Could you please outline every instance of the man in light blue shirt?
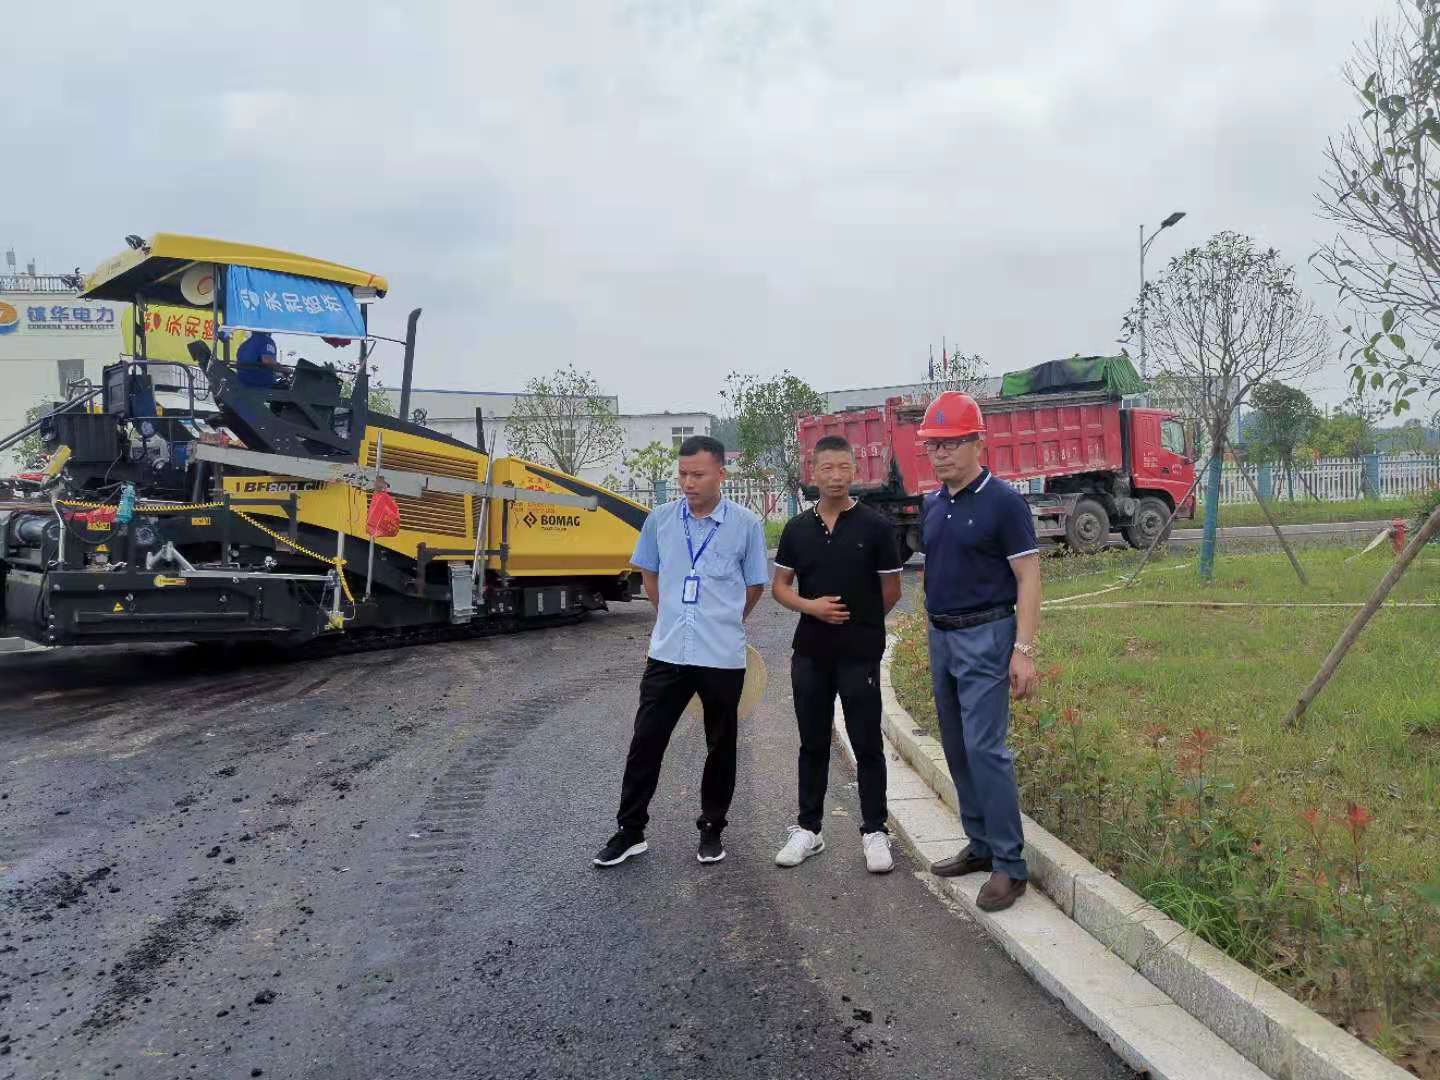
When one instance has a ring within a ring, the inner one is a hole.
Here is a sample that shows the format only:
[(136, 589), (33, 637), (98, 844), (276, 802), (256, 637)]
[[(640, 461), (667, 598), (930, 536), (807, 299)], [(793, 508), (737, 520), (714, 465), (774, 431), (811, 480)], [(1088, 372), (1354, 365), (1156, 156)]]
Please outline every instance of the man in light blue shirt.
[(679, 481), (683, 499), (654, 509), (645, 523), (631, 561), (641, 572), (645, 593), (658, 610), (623, 780), (617, 832), (593, 859), (595, 866), (612, 866), (648, 850), (644, 834), (666, 747), (687, 703), (698, 693), (703, 707), (708, 752), (701, 785), (699, 862), (716, 863), (725, 856), (721, 835), (735, 786), (738, 708), (745, 677), (746, 649), (743, 621), (761, 598), (769, 569), (763, 526), (757, 515), (720, 494), (725, 474), (723, 444), (707, 435), (686, 438), (679, 451)]

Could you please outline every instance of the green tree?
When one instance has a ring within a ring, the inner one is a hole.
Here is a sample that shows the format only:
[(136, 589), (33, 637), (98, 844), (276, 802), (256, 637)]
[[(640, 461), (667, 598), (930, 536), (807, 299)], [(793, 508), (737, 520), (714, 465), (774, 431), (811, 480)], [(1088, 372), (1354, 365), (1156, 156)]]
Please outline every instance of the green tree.
[(576, 476), (583, 468), (612, 458), (620, 452), (624, 444), (624, 434), (613, 397), (603, 394), (597, 380), (589, 371), (579, 371), (572, 363), (550, 375), (532, 378), (527, 382), (525, 395), (516, 400), (506, 426), (508, 443), (517, 456), (552, 466), (563, 472)]
[[(45, 455), (42, 441), (38, 431), (27, 436), (15, 445), (12, 450), (22, 469), (36, 468), (43, 462)], [(39, 402), (26, 409), (24, 426), (28, 426), (48, 413), (51, 409), (51, 405), (45, 402)]]
[(721, 392), (735, 420), (741, 472), (752, 478), (774, 478), (781, 481), (793, 500), (800, 487), (801, 457), (795, 422), (802, 415), (819, 413), (825, 411), (825, 398), (807, 383), (787, 370), (769, 379), (733, 371), (726, 377), (726, 388)]
[(1362, 395), (1354, 395), (1332, 411), (1329, 415), (1320, 419), (1301, 447), (1302, 451), (1327, 458), (1357, 458), (1376, 451), (1377, 444), (1376, 421), (1390, 409)]
[(729, 450), (737, 448), (739, 440), (738, 429), (738, 424), (734, 417), (714, 418), (711, 427), (711, 436), (718, 440)]
[(1411, 453), (1422, 452), (1428, 447), (1428, 432), (1423, 421), (1417, 417), (1412, 417), (1403, 423), (1400, 428), (1393, 432), (1388, 442), (1388, 449), (1403, 453), (1407, 452)]
[(678, 456), (678, 448), (657, 441), (653, 441), (641, 449), (622, 455), (622, 464), (634, 480), (643, 481), (644, 487), (657, 488), (660, 481), (671, 478)]
[(1335, 414), (1320, 420), (1305, 441), (1302, 448), (1321, 458), (1334, 458), (1357, 457), (1369, 452), (1369, 448), (1373, 446), (1373, 435), (1362, 418), (1341, 414)]
[[(387, 390), (380, 381), (378, 363), (367, 362), (368, 377), (368, 407), (370, 412), (393, 417), (397, 408), (391, 399), (391, 391)], [(354, 388), (355, 378), (353, 375), (341, 378), (341, 392), (343, 398), (348, 399)]]
[(1356, 317), (1345, 329), (1345, 349), (1355, 387), (1383, 391), (1394, 414), (1407, 410), (1416, 394), (1431, 399), (1440, 393), (1440, 0), (1406, 0), (1397, 4), (1396, 18), (1377, 21), (1342, 73), (1357, 96), (1360, 113), (1328, 147), (1319, 200), (1322, 214), (1339, 227), (1339, 235), (1316, 254), (1314, 262)]
[(1276, 463), (1282, 467), (1290, 498), (1294, 498), (1293, 472), (1296, 452), (1320, 418), (1312, 401), (1303, 391), (1277, 381), (1269, 381), (1255, 387), (1250, 403), (1254, 411), (1244, 433), (1245, 452), (1248, 459), (1257, 463)]
[[(1206, 495), (1205, 531), (1199, 566), (1201, 577), (1213, 577), (1221, 461), (1235, 409), (1249, 400), (1256, 387), (1270, 381), (1298, 381), (1320, 369), (1331, 347), (1324, 322), (1295, 284), (1295, 270), (1273, 249), (1260, 250), (1251, 238), (1228, 230), (1173, 259), (1159, 279), (1144, 286), (1149, 348), (1154, 367), (1182, 399), (1188, 414), (1199, 419), (1208, 431), (1211, 454)], [(1126, 336), (1138, 336), (1140, 303), (1125, 317)]]

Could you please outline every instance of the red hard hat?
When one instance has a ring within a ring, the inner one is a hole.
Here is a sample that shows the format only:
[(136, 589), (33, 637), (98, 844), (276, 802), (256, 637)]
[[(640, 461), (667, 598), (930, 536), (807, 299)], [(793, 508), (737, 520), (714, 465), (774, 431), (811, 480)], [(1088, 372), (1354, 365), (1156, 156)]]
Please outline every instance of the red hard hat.
[(927, 408), (922, 424), (916, 433), (920, 438), (929, 439), (959, 438), (984, 432), (985, 428), (983, 418), (977, 402), (968, 394), (957, 391), (946, 391), (937, 396)]

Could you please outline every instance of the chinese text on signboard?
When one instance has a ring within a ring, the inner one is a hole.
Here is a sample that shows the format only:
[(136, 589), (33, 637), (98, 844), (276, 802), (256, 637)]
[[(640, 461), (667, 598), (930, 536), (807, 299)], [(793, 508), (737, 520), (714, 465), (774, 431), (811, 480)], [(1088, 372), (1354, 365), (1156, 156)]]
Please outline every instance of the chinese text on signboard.
[(48, 305), (30, 305), (25, 308), (27, 329), (33, 331), (113, 331), (117, 325), (116, 308), (106, 305), (98, 306), (68, 303)]

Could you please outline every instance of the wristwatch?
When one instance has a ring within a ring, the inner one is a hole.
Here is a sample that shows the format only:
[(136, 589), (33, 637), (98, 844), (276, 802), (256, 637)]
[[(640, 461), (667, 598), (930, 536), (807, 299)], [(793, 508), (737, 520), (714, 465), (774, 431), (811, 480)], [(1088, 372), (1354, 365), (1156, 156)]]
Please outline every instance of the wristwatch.
[(1019, 652), (1034, 660), (1036, 656), (1037, 650), (1034, 643), (1024, 643), (1017, 641), (1014, 645), (1014, 650)]

